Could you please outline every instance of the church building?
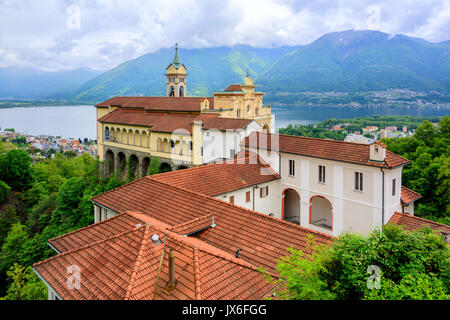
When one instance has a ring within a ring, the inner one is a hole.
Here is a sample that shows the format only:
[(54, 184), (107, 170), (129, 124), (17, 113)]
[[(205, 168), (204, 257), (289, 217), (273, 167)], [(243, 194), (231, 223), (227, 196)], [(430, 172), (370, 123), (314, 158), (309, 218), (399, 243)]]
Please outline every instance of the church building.
[[(248, 72), (244, 83), (231, 85), (223, 91), (213, 93), (213, 97), (189, 97), (187, 78), (187, 67), (179, 61), (178, 48), (175, 48), (175, 57), (166, 69), (167, 85), (167, 97), (116, 97), (97, 104), (97, 128), (98, 156), (100, 160), (105, 162), (104, 169), (105, 176), (117, 172), (126, 177), (128, 169), (132, 171), (128, 176), (141, 177), (147, 174), (152, 156), (160, 159), (161, 170), (168, 171), (190, 167), (212, 162), (217, 159), (231, 159), (240, 151), (240, 141), (254, 131), (274, 132), (274, 120), (271, 114), (271, 107), (263, 105), (262, 99), (263, 93), (255, 92), (255, 86)], [(127, 162), (131, 163), (131, 168), (126, 167)]]

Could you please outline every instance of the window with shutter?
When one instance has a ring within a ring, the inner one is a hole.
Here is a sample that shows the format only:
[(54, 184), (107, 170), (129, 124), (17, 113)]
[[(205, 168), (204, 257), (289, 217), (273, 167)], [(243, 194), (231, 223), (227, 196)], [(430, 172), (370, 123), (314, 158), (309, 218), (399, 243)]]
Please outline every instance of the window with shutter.
[(251, 195), (250, 197), (250, 191), (247, 191), (246, 194), (246, 202), (250, 202)]

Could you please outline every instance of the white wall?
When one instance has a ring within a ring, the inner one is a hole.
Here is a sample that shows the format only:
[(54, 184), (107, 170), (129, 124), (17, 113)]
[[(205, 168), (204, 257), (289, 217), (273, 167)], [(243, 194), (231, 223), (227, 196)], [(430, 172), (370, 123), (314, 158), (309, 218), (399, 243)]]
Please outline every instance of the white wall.
[[(230, 201), (230, 196), (234, 196), (234, 204), (245, 208), (263, 213), (268, 215), (272, 213), (274, 217), (281, 218), (281, 196), (279, 192), (279, 179), (272, 181), (236, 190), (215, 196), (214, 198), (228, 202)], [(269, 186), (269, 191), (268, 196), (261, 198), (260, 195), (260, 188), (266, 187), (264, 186)], [(250, 192), (250, 200), (248, 203), (246, 200), (246, 196), (247, 192)]]
[(210, 163), (217, 159), (227, 159), (231, 158), (231, 150), (234, 150), (235, 155), (241, 151), (240, 144), (242, 140), (253, 132), (258, 132), (263, 131), (261, 127), (256, 121), (252, 121), (247, 127), (239, 131), (231, 130), (222, 131), (215, 129), (203, 130), (203, 163)]

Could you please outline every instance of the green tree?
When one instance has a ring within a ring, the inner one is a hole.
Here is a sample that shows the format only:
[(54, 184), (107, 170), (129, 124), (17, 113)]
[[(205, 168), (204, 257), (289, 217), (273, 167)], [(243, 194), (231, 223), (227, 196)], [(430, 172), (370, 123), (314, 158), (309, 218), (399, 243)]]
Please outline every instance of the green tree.
[[(396, 225), (386, 225), (382, 231), (374, 231), (367, 237), (349, 233), (341, 235), (334, 243), (327, 247), (314, 247), (313, 253), (307, 257), (300, 251), (293, 248), (289, 249), (289, 255), (279, 260), (277, 267), (280, 274), (281, 289), (277, 290), (277, 295), (283, 299), (375, 299), (379, 298), (394, 299), (410, 299), (449, 298), (450, 288), (450, 260), (449, 249), (442, 237), (429, 228), (425, 228), (412, 232), (406, 231)], [(371, 265), (380, 270), (381, 283), (379, 289), (368, 286)], [(389, 294), (391, 289), (395, 289), (395, 293)]]
[(31, 269), (31, 267), (25, 267), (15, 263), (14, 264), (7, 273), (7, 277), (8, 276), (11, 283), (7, 291), (7, 295), (0, 300), (47, 300), (47, 288)]
[(11, 189), (6, 183), (0, 180), (0, 204), (2, 204), (6, 202), (9, 198)]
[(2, 156), (0, 156), (0, 179), (7, 183), (11, 187), (14, 189), (19, 190), (25, 189), (27, 187), (33, 182), (33, 175), (32, 160), (29, 156), (26, 151), (18, 149), (12, 149)]
[(8, 207), (5, 212), (0, 214), (0, 249), (3, 244), (5, 239), (13, 224), (18, 222), (19, 220), (13, 207)]
[(2, 246), (2, 250), (0, 256), (0, 269), (7, 270), (12, 266), (14, 262), (21, 262), (24, 257), (24, 247), (25, 243), (28, 239), (28, 234), (23, 225), (18, 222), (13, 224)]

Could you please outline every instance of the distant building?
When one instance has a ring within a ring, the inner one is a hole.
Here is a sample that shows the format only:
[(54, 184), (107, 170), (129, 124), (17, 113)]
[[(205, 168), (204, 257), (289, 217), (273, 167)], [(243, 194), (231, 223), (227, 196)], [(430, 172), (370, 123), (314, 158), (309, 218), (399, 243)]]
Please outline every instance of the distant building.
[(403, 132), (406, 133), (407, 133), (407, 128), (405, 125), (402, 129)]
[(389, 126), (385, 127), (385, 130), (393, 131), (397, 131), (397, 126)]
[(334, 127), (333, 125), (333, 130), (336, 131), (341, 130), (341, 127), (339, 125), (335, 125)]
[(364, 133), (365, 132), (375, 132), (379, 130), (380, 129), (376, 126), (368, 126), (362, 129)]

